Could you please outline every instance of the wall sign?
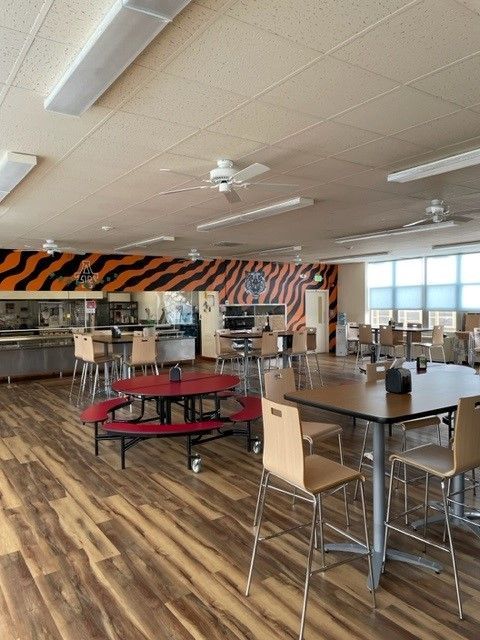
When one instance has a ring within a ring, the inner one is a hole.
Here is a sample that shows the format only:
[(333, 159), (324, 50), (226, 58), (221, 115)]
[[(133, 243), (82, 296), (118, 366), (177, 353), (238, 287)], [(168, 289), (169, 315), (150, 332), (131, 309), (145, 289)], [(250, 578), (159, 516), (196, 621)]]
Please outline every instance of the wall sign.
[(245, 290), (249, 293), (256, 299), (258, 298), (260, 294), (264, 292), (267, 288), (265, 275), (263, 271), (256, 271), (252, 272), (247, 272), (245, 279)]

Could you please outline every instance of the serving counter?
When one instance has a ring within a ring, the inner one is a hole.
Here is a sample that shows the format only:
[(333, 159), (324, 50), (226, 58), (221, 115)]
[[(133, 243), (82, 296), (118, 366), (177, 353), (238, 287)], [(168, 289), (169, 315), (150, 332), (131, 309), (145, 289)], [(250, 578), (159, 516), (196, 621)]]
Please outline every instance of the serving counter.
[[(57, 375), (70, 374), (73, 370), (74, 358), (73, 339), (71, 330), (61, 331), (57, 329), (55, 332), (40, 330), (39, 335), (33, 335), (29, 332), (21, 331), (0, 334), (0, 380), (5, 378), (9, 382), (16, 377), (32, 377), (44, 375)], [(172, 329), (168, 329), (163, 331), (159, 331), (157, 337), (157, 356), (159, 364), (193, 361), (195, 357), (195, 338), (184, 336), (182, 332)], [(113, 340), (109, 335), (101, 336), (101, 339), (113, 345), (113, 350), (124, 355), (130, 355), (133, 333), (128, 333), (119, 338)]]

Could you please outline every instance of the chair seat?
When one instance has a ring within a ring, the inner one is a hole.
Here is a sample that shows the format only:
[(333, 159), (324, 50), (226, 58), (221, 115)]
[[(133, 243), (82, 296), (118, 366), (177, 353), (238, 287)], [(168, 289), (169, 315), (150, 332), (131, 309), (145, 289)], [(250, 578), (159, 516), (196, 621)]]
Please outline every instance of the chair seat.
[(126, 365), (130, 367), (137, 366), (144, 366), (155, 365), (157, 361), (153, 360), (154, 361), (137, 362), (133, 363), (131, 358), (127, 357), (125, 361), (124, 361)]
[(95, 355), (94, 359), (92, 360), (85, 360), (85, 362), (93, 362), (93, 363), (98, 365), (105, 364), (113, 362), (114, 359), (112, 355)]
[(331, 437), (342, 433), (343, 431), (342, 427), (336, 424), (305, 421), (301, 422), (303, 436), (314, 439), (325, 438)]
[(241, 354), (237, 351), (232, 349), (228, 351), (224, 351), (217, 355), (217, 358), (222, 359), (237, 358), (241, 357)]
[(318, 455), (310, 455), (305, 458), (304, 487), (310, 492), (316, 494), (333, 489), (349, 482), (362, 479), (362, 474), (355, 470), (349, 468), (336, 462)]
[(444, 345), (439, 344), (437, 345), (432, 343), (424, 342), (412, 342), (412, 346), (421, 346), (427, 348), (431, 348), (436, 346), (440, 347)]
[(440, 418), (437, 416), (431, 416), (422, 418), (406, 421), (399, 424), (403, 430), (408, 431), (431, 426), (438, 426), (440, 423)]
[(390, 462), (396, 460), (418, 469), (422, 470), (438, 477), (451, 477), (454, 466), (454, 455), (452, 450), (435, 444), (427, 444), (402, 452), (395, 453), (390, 456)]

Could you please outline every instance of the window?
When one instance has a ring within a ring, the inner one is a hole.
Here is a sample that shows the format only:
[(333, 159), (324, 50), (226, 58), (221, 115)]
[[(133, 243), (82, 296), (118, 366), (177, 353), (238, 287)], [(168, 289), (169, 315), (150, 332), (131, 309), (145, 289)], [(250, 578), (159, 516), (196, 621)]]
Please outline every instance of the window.
[(457, 315), (455, 311), (429, 311), (428, 316), (428, 324), (431, 328), (436, 325), (443, 325), (446, 332), (447, 331), (455, 331), (457, 322), (456, 323)]
[(380, 263), (373, 263), (368, 265), (369, 305), (370, 309), (383, 310), (393, 307), (393, 262), (382, 262)]
[(397, 321), (404, 325), (408, 325), (408, 323), (423, 324), (423, 310), (398, 310), (397, 315)]
[(464, 310), (475, 310), (480, 309), (480, 252), (473, 254), (467, 254), (460, 256), (460, 307)]
[(372, 326), (377, 327), (381, 325), (387, 325), (392, 318), (392, 310), (371, 310), (370, 315), (370, 322)]
[(457, 300), (457, 256), (440, 256), (442, 257), (427, 258), (426, 263), (426, 279), (427, 283), (426, 292), (426, 308), (430, 310), (454, 310), (458, 307)]

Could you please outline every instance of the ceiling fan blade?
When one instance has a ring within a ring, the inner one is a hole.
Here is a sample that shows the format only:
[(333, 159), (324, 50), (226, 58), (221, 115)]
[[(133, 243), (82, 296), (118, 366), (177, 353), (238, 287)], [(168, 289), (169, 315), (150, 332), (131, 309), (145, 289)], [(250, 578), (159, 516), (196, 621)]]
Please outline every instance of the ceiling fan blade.
[(215, 186), (213, 187), (205, 185), (201, 185), (201, 186), (179, 189), (161, 192), (161, 193), (157, 195), (164, 195), (173, 194), (190, 191), (204, 189), (215, 188)]
[(247, 181), (270, 170), (269, 167), (260, 163), (254, 163), (239, 171), (231, 177), (231, 181), (238, 182), (242, 182)]
[(403, 225), (402, 228), (410, 227), (430, 222), (432, 220), (429, 218), (426, 218), (422, 219)]
[(448, 216), (448, 220), (450, 220), (458, 222), (468, 222), (473, 220), (473, 218), (467, 216), (457, 215), (450, 215), (452, 216)]
[(229, 203), (236, 203), (241, 201), (241, 199), (237, 192), (233, 190), (223, 192)]
[(297, 187), (300, 185), (288, 183), (277, 183), (263, 182), (259, 182), (251, 185), (252, 186), (256, 186), (277, 187)]
[(455, 215), (472, 214), (480, 212), (480, 208), (476, 208), (474, 209), (455, 211)]

